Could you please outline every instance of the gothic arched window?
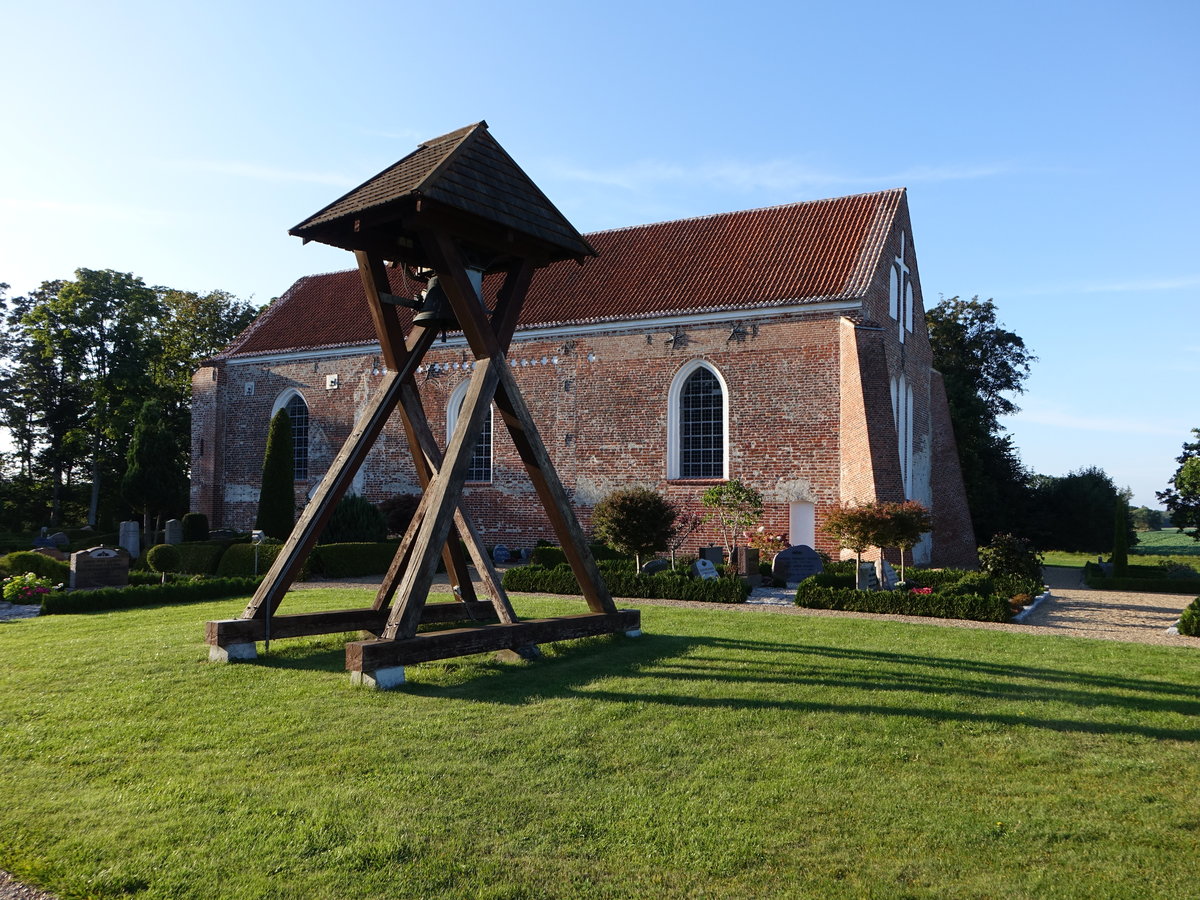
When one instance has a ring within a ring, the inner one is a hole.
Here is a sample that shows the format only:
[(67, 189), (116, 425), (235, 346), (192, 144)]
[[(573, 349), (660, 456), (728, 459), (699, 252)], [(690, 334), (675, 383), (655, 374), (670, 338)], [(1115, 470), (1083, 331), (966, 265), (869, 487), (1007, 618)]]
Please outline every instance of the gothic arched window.
[(728, 394), (719, 373), (705, 362), (697, 360), (683, 367), (672, 382), (669, 401), (668, 430), (668, 478), (718, 479), (726, 477), (728, 428)]
[(294, 480), (307, 480), (308, 476), (309, 428), (309, 413), (307, 405), (300, 394), (295, 392), (287, 402), (285, 408), (291, 421), (293, 444)]
[[(490, 482), (492, 478), (492, 413), (490, 405), (488, 413), (485, 417), (482, 432), (473, 450), (466, 479), (469, 482)], [(470, 383), (465, 381), (452, 394), (447, 407), (447, 443), (455, 428)]]

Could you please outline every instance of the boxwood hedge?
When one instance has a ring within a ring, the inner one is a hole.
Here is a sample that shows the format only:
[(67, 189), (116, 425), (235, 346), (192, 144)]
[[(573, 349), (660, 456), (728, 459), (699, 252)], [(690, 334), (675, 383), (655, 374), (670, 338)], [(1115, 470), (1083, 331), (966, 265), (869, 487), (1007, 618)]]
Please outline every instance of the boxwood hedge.
[(251, 578), (227, 578), (172, 582), (164, 585), (133, 585), (121, 588), (107, 588), (53, 593), (46, 595), (42, 605), (42, 615), (80, 613), (202, 601), (252, 594), (261, 579)]
[[(652, 575), (644, 575), (634, 572), (632, 563), (623, 560), (597, 563), (608, 590), (614, 597), (633, 598), (672, 599), (720, 603), (742, 603), (747, 597), (751, 589), (739, 579), (722, 578), (706, 580), (669, 572)], [(581, 589), (570, 567), (564, 563), (548, 568), (539, 564), (510, 568), (504, 573), (503, 586), (506, 590), (528, 592), (578, 595)]]

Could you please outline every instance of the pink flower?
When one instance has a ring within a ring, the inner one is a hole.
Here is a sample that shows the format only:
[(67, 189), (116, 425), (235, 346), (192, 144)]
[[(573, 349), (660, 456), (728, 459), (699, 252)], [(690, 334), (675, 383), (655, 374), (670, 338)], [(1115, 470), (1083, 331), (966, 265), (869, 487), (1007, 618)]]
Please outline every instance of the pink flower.
[(930, 587), (921, 587), (917, 588), (913, 588), (910, 593), (919, 594), (932, 594), (934, 590)]

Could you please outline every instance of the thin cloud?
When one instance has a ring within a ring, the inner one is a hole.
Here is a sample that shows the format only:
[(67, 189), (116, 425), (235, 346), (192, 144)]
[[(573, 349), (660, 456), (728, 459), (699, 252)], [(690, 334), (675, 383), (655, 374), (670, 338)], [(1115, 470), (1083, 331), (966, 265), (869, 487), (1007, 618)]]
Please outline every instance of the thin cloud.
[(348, 187), (358, 183), (353, 179), (339, 173), (303, 171), (236, 161), (196, 160), (183, 160), (171, 163), (172, 167), (195, 172), (201, 172), (275, 182), (293, 182), (328, 185), (339, 187)]
[(1032, 296), (1078, 294), (1135, 293), (1161, 292), (1183, 290), (1200, 287), (1200, 275), (1184, 275), (1171, 277), (1152, 277), (1148, 278), (1106, 282), (1080, 282), (1055, 285), (1039, 285), (1012, 290), (1006, 293), (1017, 296)]
[(50, 213), (80, 219), (148, 225), (163, 225), (175, 220), (176, 214), (157, 209), (119, 204), (91, 203), (45, 199), (27, 199), (7, 197), (0, 197), (0, 208), (26, 213)]
[(560, 179), (634, 191), (643, 191), (658, 185), (679, 183), (706, 184), (712, 187), (744, 191), (760, 190), (794, 191), (842, 186), (864, 186), (976, 179), (999, 176), (1013, 171), (1010, 166), (998, 164), (967, 166), (920, 166), (888, 174), (869, 176), (830, 172), (785, 159), (754, 162), (728, 161), (687, 166), (655, 160), (643, 160), (621, 167), (591, 168), (560, 162), (550, 162), (544, 169)]

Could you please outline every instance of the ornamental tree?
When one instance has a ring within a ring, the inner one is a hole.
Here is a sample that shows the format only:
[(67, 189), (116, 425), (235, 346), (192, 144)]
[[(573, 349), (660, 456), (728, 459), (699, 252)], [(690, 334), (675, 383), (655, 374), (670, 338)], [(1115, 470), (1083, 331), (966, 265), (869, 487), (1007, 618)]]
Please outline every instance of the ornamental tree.
[(894, 546), (901, 550), (900, 580), (905, 581), (905, 556), (921, 539), (922, 535), (932, 530), (932, 520), (929, 510), (917, 501), (908, 500), (902, 503), (887, 503), (882, 505), (883, 512), (887, 519), (887, 533), (879, 538), (885, 542), (876, 546)]
[(881, 503), (872, 501), (857, 505), (845, 505), (827, 514), (823, 530), (835, 539), (842, 548), (854, 551), (856, 560), (856, 572), (855, 577), (856, 587), (861, 588), (860, 577), (861, 553), (870, 546), (881, 546), (880, 542), (886, 540), (891, 521), (885, 516)]
[(635, 487), (615, 491), (603, 498), (593, 510), (592, 525), (595, 536), (622, 553), (634, 556), (637, 569), (641, 569), (641, 555), (668, 548), (677, 514), (675, 507), (665, 498), (647, 488)]
[(716, 522), (723, 536), (729, 561), (733, 559), (738, 536), (758, 523), (763, 513), (763, 499), (760, 493), (736, 480), (732, 480), (708, 488), (701, 497), (702, 505), (710, 511), (706, 515), (706, 521)]

